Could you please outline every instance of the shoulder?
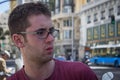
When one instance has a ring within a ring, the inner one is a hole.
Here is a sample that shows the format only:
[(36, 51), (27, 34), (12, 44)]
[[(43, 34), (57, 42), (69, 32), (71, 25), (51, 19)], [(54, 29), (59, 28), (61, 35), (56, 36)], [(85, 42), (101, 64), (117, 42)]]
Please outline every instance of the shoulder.
[(0, 58), (0, 61), (6, 61), (2, 58)]
[[(97, 80), (97, 78), (95, 74), (92, 70), (92, 69), (89, 68), (89, 66), (83, 63), (78, 61), (74, 62), (69, 62), (71, 61), (67, 62), (69, 61), (58, 61), (57, 59), (56, 63), (58, 63), (59, 67), (58, 65), (59, 69), (62, 69), (59, 71), (63, 70), (61, 71), (68, 74), (66, 75), (74, 76), (72, 77), (77, 77), (79, 79), (84, 80), (82, 79), (87, 80), (88, 79), (93, 80)], [(86, 76), (87, 74), (87, 78)], [(57, 64), (56, 65), (57, 67)]]
[(62, 65), (66, 67), (74, 67), (78, 68), (76, 67), (81, 68), (88, 68), (88, 66), (87, 65), (82, 63), (83, 62), (77, 61), (72, 62), (70, 61), (63, 61), (55, 60), (56, 64), (58, 65)]
[(4, 64), (3, 63), (5, 64), (7, 62), (2, 58), (0, 58), (0, 64)]
[(70, 71), (74, 72), (78, 72), (87, 71), (91, 69), (87, 66), (88, 65), (81, 63), (83, 62), (75, 61), (77, 62), (66, 61), (62, 61), (56, 60), (55, 63), (56, 61), (56, 66), (58, 66), (60, 68)]

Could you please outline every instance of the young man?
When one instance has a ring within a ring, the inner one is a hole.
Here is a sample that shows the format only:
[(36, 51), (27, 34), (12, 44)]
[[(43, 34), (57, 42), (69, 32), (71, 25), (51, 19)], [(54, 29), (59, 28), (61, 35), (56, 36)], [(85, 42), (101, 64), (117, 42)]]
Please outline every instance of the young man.
[(24, 64), (23, 68), (7, 79), (8, 80), (98, 80), (96, 76), (92, 70), (90, 68), (83, 64), (79, 62), (66, 62), (60, 61), (53, 59), (53, 51), (54, 37), (56, 37), (58, 33), (58, 30), (54, 29), (51, 18), (51, 13), (47, 7), (43, 4), (39, 2), (37, 3), (27, 3), (17, 6), (12, 12), (9, 17), (8, 23), (11, 34), (12, 39), (17, 47), (19, 48), (23, 57)]

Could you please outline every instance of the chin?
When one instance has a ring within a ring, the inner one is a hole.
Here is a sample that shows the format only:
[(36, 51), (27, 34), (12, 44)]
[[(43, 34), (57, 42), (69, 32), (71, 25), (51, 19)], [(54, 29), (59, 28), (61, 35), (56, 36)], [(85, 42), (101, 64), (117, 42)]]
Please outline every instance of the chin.
[(52, 60), (54, 59), (52, 58), (48, 58), (44, 60), (43, 63), (47, 63), (51, 61)]
[(50, 62), (53, 58), (53, 55), (52, 57), (49, 57), (48, 59)]

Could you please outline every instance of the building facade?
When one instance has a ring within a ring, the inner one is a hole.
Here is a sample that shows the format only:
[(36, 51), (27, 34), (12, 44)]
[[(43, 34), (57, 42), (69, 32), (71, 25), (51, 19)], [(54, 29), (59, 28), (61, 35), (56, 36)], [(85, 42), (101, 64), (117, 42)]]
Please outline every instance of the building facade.
[[(120, 0), (92, 0), (94, 1), (90, 1), (82, 7), (80, 14), (81, 21), (80, 32), (81, 32), (80, 37), (80, 42), (81, 52), (85, 53), (87, 51), (92, 54), (90, 55), (92, 56), (99, 55), (103, 55), (103, 56), (107, 54), (115, 54), (120, 53)], [(85, 50), (85, 46), (86, 47), (90, 48), (88, 50)]]
[(59, 29), (60, 33), (59, 37), (55, 40), (55, 50), (57, 54), (64, 53), (65, 53), (66, 56), (69, 61), (72, 56), (73, 61), (74, 60), (78, 60), (79, 58), (79, 47), (80, 31), (80, 23), (81, 21), (79, 16), (77, 15), (81, 8), (84, 3), (85, 5), (85, 0), (55, 0), (55, 8), (54, 15), (52, 17), (53, 22), (56, 28)]

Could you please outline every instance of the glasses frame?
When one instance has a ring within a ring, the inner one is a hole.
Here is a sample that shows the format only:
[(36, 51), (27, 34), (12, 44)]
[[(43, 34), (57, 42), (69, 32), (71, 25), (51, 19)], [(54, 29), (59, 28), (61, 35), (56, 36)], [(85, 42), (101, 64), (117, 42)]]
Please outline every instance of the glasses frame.
[(51, 31), (49, 30), (50, 31), (46, 30), (47, 34), (46, 36), (42, 38), (43, 37), (40, 37), (39, 32), (41, 31), (35, 31), (31, 32), (33, 31), (29, 32), (19, 32), (16, 34), (34, 34), (38, 36), (39, 36), (39, 39), (46, 39), (49, 35), (50, 33), (54, 38), (58, 36), (59, 32), (59, 30), (58, 29), (54, 29), (54, 27)]

